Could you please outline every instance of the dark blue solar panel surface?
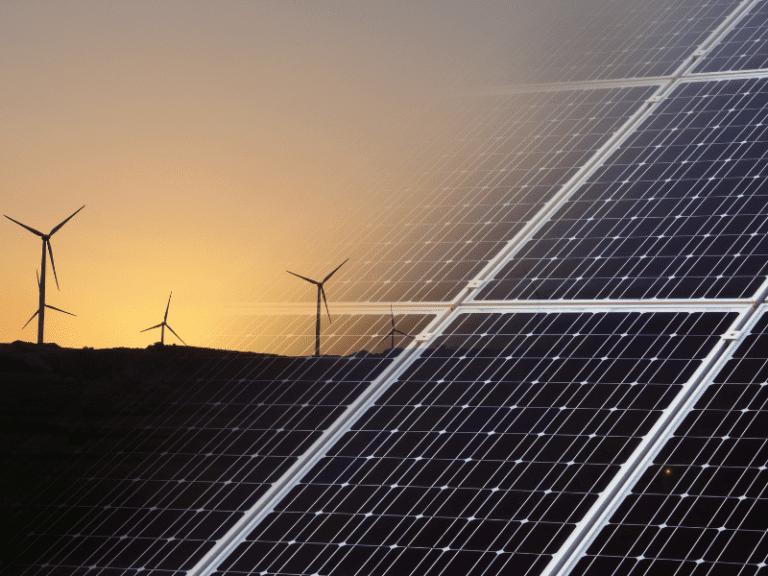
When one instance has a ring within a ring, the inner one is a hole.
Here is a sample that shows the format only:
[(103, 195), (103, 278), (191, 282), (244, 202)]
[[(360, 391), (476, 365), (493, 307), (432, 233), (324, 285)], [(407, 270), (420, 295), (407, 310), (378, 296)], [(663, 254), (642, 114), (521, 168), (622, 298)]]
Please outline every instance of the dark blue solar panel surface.
[(730, 71), (742, 71), (764, 69), (768, 66), (768, 5), (764, 2), (758, 2), (753, 7), (740, 21), (736, 23), (732, 30), (711, 49), (694, 69), (693, 73), (706, 73)]
[[(292, 357), (221, 354), (207, 357), (196, 352), (181, 356), (164, 374), (148, 379), (138, 376), (113, 384), (106, 390), (90, 389), (89, 409), (62, 425), (68, 414), (58, 414), (51, 438), (59, 444), (51, 448), (32, 436), (28, 446), (2, 455), (4, 466), (12, 466), (28, 481), (13, 493), (3, 493), (0, 525), (4, 538), (0, 564), (2, 574), (55, 574), (89, 566), (120, 571), (131, 569), (188, 570), (269, 488), (392, 360), (399, 350), (389, 351), (390, 339), (380, 343), (390, 326), (389, 316), (339, 316), (336, 321), (350, 323), (347, 335), (325, 338), (327, 348), (351, 353), (365, 346), (383, 349), (379, 355), (363, 351), (343, 357)], [(397, 316), (399, 329), (413, 329), (416, 333), (430, 321), (429, 315)], [(280, 323), (274, 317), (261, 322), (291, 326), (294, 321), (313, 326), (312, 317), (301, 317)], [(350, 349), (348, 339), (356, 334), (355, 347)]]
[(479, 295), (480, 299), (498, 300), (513, 299), (694, 298), (739, 298), (752, 296), (768, 274), (768, 161), (768, 78), (686, 83), (679, 86), (569, 199), (513, 257)]
[(735, 318), (735, 313), (618, 313), (465, 314), (460, 316), (359, 419), (332, 449), (225, 560), (217, 574), (423, 575), (450, 574), (538, 574), (649, 429)]
[(768, 560), (768, 362), (768, 316), (764, 315), (710, 385), (617, 510), (573, 572), (595, 576), (665, 576), (673, 574), (724, 576), (765, 574)]

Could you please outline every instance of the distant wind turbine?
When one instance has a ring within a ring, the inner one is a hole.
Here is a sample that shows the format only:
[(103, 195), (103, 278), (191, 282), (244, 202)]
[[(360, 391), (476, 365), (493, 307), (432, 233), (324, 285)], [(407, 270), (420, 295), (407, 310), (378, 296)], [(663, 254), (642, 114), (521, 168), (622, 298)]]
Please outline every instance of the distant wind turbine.
[[(76, 315), (47, 304), (44, 304), (44, 308), (45, 307), (67, 314), (74, 316)], [(34, 317), (41, 313), (39, 308), (21, 329), (23, 330), (34, 318)], [(41, 285), (40, 278), (36, 270), (37, 281), (39, 290), (41, 290)]]
[(172, 292), (171, 291), (166, 309), (163, 322), (155, 326), (148, 328), (139, 332), (142, 333), (152, 329), (161, 328), (161, 345), (164, 345), (164, 331), (166, 327), (186, 346), (187, 346), (185, 342), (179, 337), (167, 323), (167, 319)]
[(45, 307), (54, 308), (45, 304), (46, 274), (46, 247), (50, 257), (56, 283), (58, 290), (59, 287), (52, 250), (50, 242), (50, 238), (72, 218), (86, 206), (82, 206), (81, 208), (51, 230), (49, 234), (44, 234), (5, 215), (8, 219), (42, 238), (42, 247), (41, 270), (39, 280), (39, 307), (36, 315), (39, 315), (38, 322), (38, 344), (43, 345)]
[(379, 344), (384, 341), (388, 338), (391, 338), (391, 344), (390, 349), (394, 349), (394, 342), (395, 334), (399, 334), (408, 338), (415, 339), (415, 337), (397, 329), (395, 325), (395, 320), (392, 307), (391, 305), (391, 322), (392, 328), (389, 333), (382, 338), (379, 342)]
[(313, 280), (289, 271), (287, 272), (317, 286), (318, 287), (317, 300), (316, 333), (315, 355), (320, 356), (320, 328), (321, 324), (320, 320), (321, 316), (321, 296), (325, 305), (329, 320), (331, 323), (331, 319), (328, 307), (326, 295), (324, 289), (324, 284), (350, 259), (348, 258), (337, 267), (320, 282)]

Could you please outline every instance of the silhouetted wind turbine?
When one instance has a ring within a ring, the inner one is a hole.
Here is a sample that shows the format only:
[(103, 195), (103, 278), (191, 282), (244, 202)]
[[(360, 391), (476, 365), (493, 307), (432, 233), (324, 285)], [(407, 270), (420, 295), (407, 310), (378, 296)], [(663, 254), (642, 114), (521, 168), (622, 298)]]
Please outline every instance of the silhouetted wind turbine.
[(415, 337), (399, 330), (395, 327), (395, 321), (392, 306), (391, 307), (391, 322), (392, 328), (389, 333), (382, 338), (379, 342), (379, 344), (384, 341), (389, 337), (391, 337), (391, 345), (390, 349), (394, 349), (394, 340), (395, 334), (399, 334), (415, 340)]
[(141, 333), (157, 328), (161, 328), (161, 345), (164, 345), (164, 331), (166, 326), (185, 346), (187, 346), (185, 342), (179, 337), (167, 323), (167, 319), (172, 292), (171, 291), (166, 309), (163, 322), (155, 326), (146, 329), (139, 332)]
[(324, 289), (324, 284), (350, 259), (348, 258), (337, 267), (320, 282), (313, 280), (287, 270), (287, 272), (317, 286), (318, 287), (317, 302), (316, 331), (316, 336), (315, 355), (320, 356), (320, 340), (321, 296), (325, 305), (329, 320), (331, 323), (331, 318), (329, 313), (326, 295)]
[[(76, 315), (57, 308), (48, 304), (44, 304), (44, 308), (45, 307), (74, 316)], [(40, 309), (38, 309), (22, 328), (22, 330), (40, 313)], [(36, 269), (36, 274), (39, 291), (41, 289), (41, 285), (40, 278)]]
[(38, 344), (43, 345), (45, 303), (46, 257), (46, 246), (51, 259), (51, 262), (57, 287), (59, 289), (54, 260), (50, 241), (50, 237), (54, 234), (79, 212), (86, 206), (84, 205), (69, 217), (52, 229), (49, 234), (44, 234), (5, 215), (5, 217), (33, 233), (42, 238), (42, 248), (41, 269), (39, 281), (39, 306), (37, 314), (39, 314), (38, 325)]

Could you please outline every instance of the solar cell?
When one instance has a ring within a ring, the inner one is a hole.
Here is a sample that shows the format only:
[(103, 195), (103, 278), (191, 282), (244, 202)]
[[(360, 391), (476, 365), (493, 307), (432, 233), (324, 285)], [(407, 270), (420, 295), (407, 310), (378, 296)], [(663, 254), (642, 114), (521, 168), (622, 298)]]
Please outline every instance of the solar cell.
[(756, 2), (745, 16), (736, 23), (732, 30), (711, 49), (706, 54), (693, 70), (694, 73), (708, 73), (730, 71), (740, 71), (764, 69), (768, 66), (768, 8), (764, 2)]
[[(324, 229), (317, 242), (303, 250), (298, 261), (287, 263), (286, 268), (319, 279), (349, 256), (349, 263), (329, 282), (329, 296), (334, 301), (450, 301), (560, 188), (636, 113), (658, 86), (637, 87), (469, 96), (455, 99), (448, 123), (452, 128), (447, 136), (430, 142), (409, 164), (408, 178), (381, 182), (380, 187), (354, 194), (385, 199), (372, 209), (350, 207), (344, 218), (333, 222), (333, 230)], [(257, 282), (243, 300), (268, 302), (308, 300), (315, 296), (311, 288), (284, 273), (281, 268), (278, 276)], [(266, 278), (261, 270), (254, 278)]]
[[(57, 449), (19, 448), (16, 460), (5, 455), (4, 466), (17, 467), (27, 483), (15, 492), (2, 494), (3, 560), (0, 565), (4, 574), (41, 574), (72, 571), (81, 566), (118, 570), (186, 570), (192, 567), (246, 512), (393, 359), (397, 351), (389, 352), (389, 341), (378, 346), (390, 323), (390, 316), (354, 315), (337, 317), (347, 334), (327, 337), (327, 347), (346, 356), (292, 357), (268, 355), (190, 353), (162, 375), (144, 379), (142, 374), (111, 385), (96, 398), (102, 413), (81, 415), (67, 425), (67, 413), (50, 423), (69, 440)], [(262, 319), (262, 326), (304, 326), (304, 334), (315, 328), (312, 316)], [(399, 329), (419, 330), (431, 320), (430, 315), (398, 316)], [(379, 355), (362, 350), (363, 345), (382, 349)], [(283, 350), (300, 351), (289, 339)]]
[(320, 574), (324, 576), (347, 574), (538, 574), (660, 415), (735, 318), (735, 312), (693, 312), (645, 313), (624, 311), (569, 313), (462, 313), (347, 431), (330, 451), (220, 565), (218, 574)]
[(504, 266), (477, 297), (485, 300), (530, 299), (688, 298), (743, 298), (752, 296), (768, 274), (768, 211), (765, 156), (768, 151), (768, 79), (756, 78), (683, 83), (676, 88), (558, 210)]
[(740, 4), (737, 0), (682, 1), (654, 0), (647, 2), (621, 1), (578, 3), (578, 10), (568, 12), (573, 20), (557, 37), (550, 37), (544, 49), (532, 54), (514, 77), (514, 82), (565, 82), (657, 77), (672, 75), (681, 65)]
[(654, 459), (575, 568), (574, 573), (593, 575), (644, 575), (693, 574), (698, 575), (763, 574), (768, 558), (768, 388), (768, 364), (765, 351), (768, 344), (768, 315), (763, 314)]

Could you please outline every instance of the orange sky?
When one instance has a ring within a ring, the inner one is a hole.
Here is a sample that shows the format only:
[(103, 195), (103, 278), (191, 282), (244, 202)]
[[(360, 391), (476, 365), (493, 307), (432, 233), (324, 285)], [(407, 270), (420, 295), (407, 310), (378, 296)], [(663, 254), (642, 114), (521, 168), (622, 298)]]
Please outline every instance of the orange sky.
[[(239, 300), (247, 270), (284, 267), (260, 254), (260, 247), (281, 236), (278, 253), (301, 250), (305, 224), (324, 214), (331, 220), (344, 206), (344, 189), (364, 170), (397, 167), (405, 135), (427, 129), (437, 120), (427, 113), (431, 102), (468, 76), (492, 81), (512, 65), (499, 56), (525, 28), (504, 3), (413, 2), (37, 2), (4, 0), (0, 12), (0, 212), (46, 233), (83, 204), (87, 207), (52, 238), (61, 291), (56, 291), (49, 266), (48, 303), (79, 315), (76, 319), (51, 311), (46, 316), (46, 340), (73, 347), (147, 346), (157, 337), (138, 331), (161, 321), (170, 290), (174, 292), (168, 322), (189, 343), (198, 343), (224, 303)], [(34, 274), (40, 262), (40, 240), (4, 218), (0, 225), (0, 342), (36, 340), (36, 323), (20, 329), (38, 306)], [(521, 2), (515, 15), (537, 15), (536, 4)]]

